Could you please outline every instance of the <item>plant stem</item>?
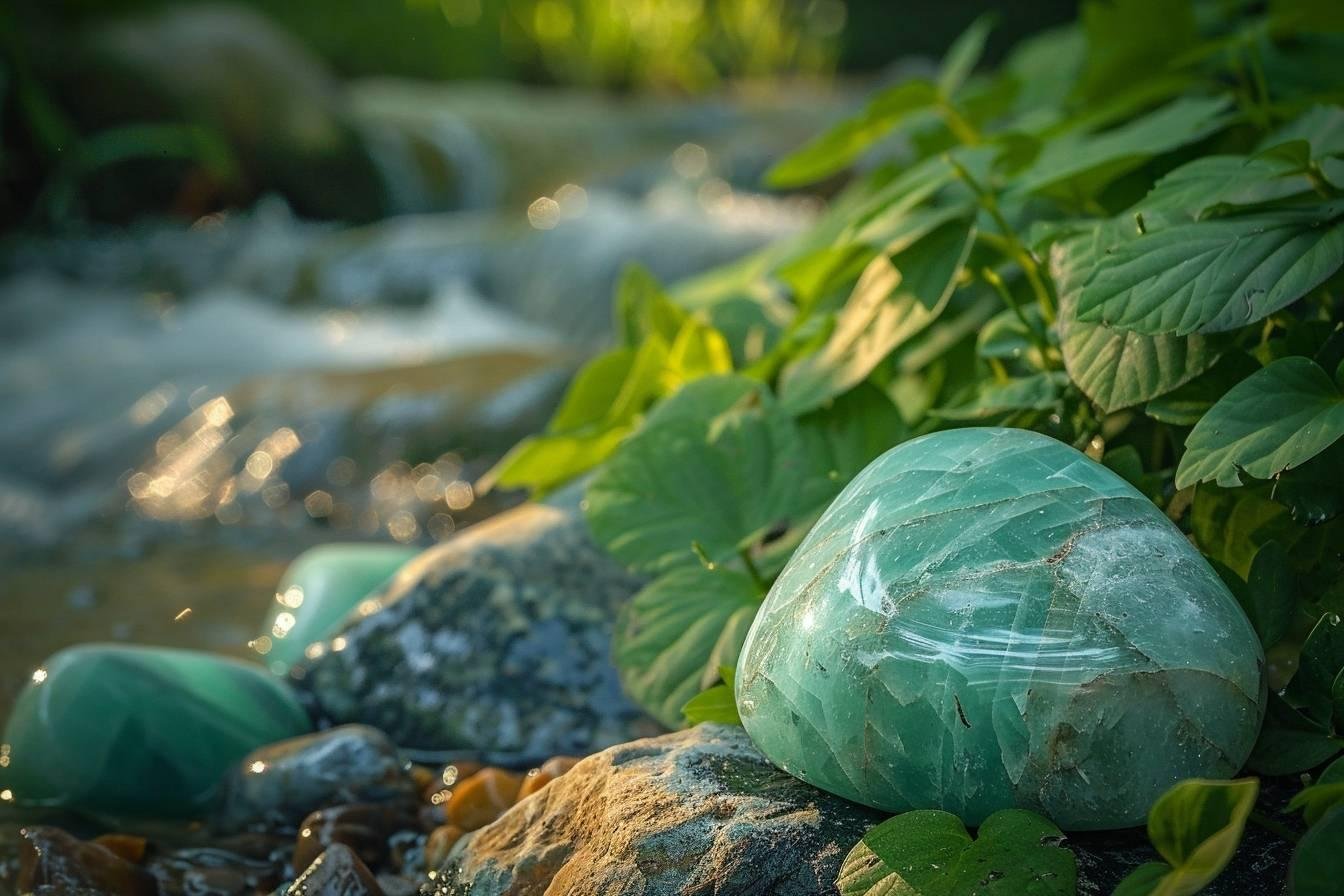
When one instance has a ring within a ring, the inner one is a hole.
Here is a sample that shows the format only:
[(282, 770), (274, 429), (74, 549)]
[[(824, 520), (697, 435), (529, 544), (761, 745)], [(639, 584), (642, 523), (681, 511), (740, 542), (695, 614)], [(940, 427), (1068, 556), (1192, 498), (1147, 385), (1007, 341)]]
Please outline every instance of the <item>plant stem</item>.
[(1015, 299), (998, 273), (991, 268), (986, 267), (981, 270), (981, 277), (989, 284), (1012, 311), (1026, 330), (1033, 344), (1041, 354), (1043, 361), (1048, 355), (1048, 344), (1044, 337), (1031, 323), (1025, 315), (1019, 302)]
[(980, 184), (976, 178), (959, 162), (948, 153), (945, 158), (957, 176), (972, 190), (981, 206), (998, 228), (1005, 242), (1004, 253), (1022, 268), (1041, 308), (1043, 318), (1048, 325), (1055, 321), (1055, 306), (1053, 298), (1042, 277), (1037, 261), (1026, 248), (999, 208), (995, 195)]

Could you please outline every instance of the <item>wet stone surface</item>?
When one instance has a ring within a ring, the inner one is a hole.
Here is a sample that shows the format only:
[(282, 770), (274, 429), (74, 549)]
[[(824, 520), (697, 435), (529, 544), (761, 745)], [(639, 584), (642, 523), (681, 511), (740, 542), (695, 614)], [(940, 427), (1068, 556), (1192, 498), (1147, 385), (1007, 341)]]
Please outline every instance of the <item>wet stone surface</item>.
[(319, 649), (321, 655), (297, 666), (290, 674), (319, 717), (332, 723), (359, 722), (378, 726), (403, 748), (458, 751), (505, 764), (532, 765), (556, 754), (581, 754), (659, 730), (622, 693), (610, 656), (611, 620), (640, 585), (592, 542), (578, 509), (578, 492), (572, 488), (549, 504), (526, 505), (498, 516), (419, 556), (400, 570), (386, 588), (372, 596), (380, 607), (371, 615), (353, 622)]
[(308, 814), (322, 808), (343, 803), (385, 801), (406, 803), (414, 800), (416, 788), (407, 768), (391, 741), (379, 730), (361, 725), (348, 725), (272, 744), (249, 753), (232, 771), (227, 780), (218, 825), (222, 829), (262, 828), (272, 830), (292, 829)]

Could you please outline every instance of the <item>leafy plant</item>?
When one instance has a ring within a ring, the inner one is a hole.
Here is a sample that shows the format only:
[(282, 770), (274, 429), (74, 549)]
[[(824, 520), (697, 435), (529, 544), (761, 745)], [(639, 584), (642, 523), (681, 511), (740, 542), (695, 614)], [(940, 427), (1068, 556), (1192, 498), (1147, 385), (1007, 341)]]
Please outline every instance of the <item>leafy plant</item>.
[(1129, 875), (1115, 891), (1115, 896), (1193, 896), (1213, 880), (1230, 861), (1255, 802), (1259, 787), (1255, 778), (1233, 781), (1188, 780), (1180, 783), (1159, 798), (1149, 813), (1148, 830), (1151, 841), (1165, 861), (1145, 864)]
[(1075, 891), (1076, 861), (1071, 851), (1061, 846), (1064, 836), (1050, 821), (1028, 811), (1009, 809), (996, 812), (982, 823), (974, 840), (956, 815), (938, 810), (914, 810), (892, 818), (870, 830), (845, 858), (837, 882), (841, 896), (1000, 896), (1069, 896)]
[[(718, 667), (732, 663), (758, 604), (801, 534), (844, 484), (882, 451), (916, 435), (973, 423), (1031, 428), (1069, 443), (1126, 477), (1179, 524), (1222, 574), (1274, 659), (1267, 717), (1249, 768), (1264, 775), (1310, 772), (1344, 749), (1344, 479), (1344, 104), (1344, 69), (1326, 64), (1344, 50), (1344, 28), (1331, 4), (1276, 3), (1212, 17), (1179, 0), (1090, 0), (1078, 24), (1042, 34), (1017, 47), (995, 73), (978, 71), (988, 21), (977, 22), (948, 53), (936, 77), (900, 83), (772, 169), (770, 184), (797, 187), (862, 166), (810, 232), (664, 293), (645, 274), (628, 276), (617, 296), (619, 347), (595, 360), (576, 380), (549, 433), (520, 446), (494, 473), (498, 482), (544, 490), (593, 469), (586, 511), (595, 536), (615, 557), (653, 578), (618, 626), (615, 651), (623, 679), (635, 698), (666, 723), (730, 717)], [(1166, 861), (1127, 885), (1181, 893), (1216, 873), (1240, 835), (1249, 785), (1183, 785), (1156, 807), (1154, 840)], [(1321, 809), (1295, 860), (1294, 881), (1311, 893), (1328, 841), (1344, 847), (1340, 808)], [(1324, 807), (1326, 790), (1310, 790), (1309, 805)]]

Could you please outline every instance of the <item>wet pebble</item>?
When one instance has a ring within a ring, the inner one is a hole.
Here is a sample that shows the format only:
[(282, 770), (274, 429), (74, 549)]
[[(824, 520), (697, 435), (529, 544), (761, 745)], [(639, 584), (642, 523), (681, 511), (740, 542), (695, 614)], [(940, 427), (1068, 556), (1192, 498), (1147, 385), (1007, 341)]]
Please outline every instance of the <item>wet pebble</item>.
[(345, 725), (323, 732), (285, 740), (261, 748), (246, 756), (228, 777), (218, 826), (230, 830), (261, 827), (272, 830), (294, 830), (307, 815), (321, 808), (351, 803), (415, 801), (416, 785), (392, 743), (380, 730), (362, 725)]
[(55, 827), (35, 826), (21, 830), (19, 873), (17, 879), (18, 891), (22, 893), (47, 892), (51, 894), (70, 894), (85, 891), (96, 893), (115, 893), (124, 896), (155, 896), (157, 889), (154, 877), (103, 845), (82, 841)]
[(386, 896), (378, 881), (357, 855), (346, 845), (334, 842), (316, 858), (295, 880), (285, 892), (289, 896)]
[(414, 806), (406, 803), (385, 804), (350, 804), (323, 809), (311, 814), (303, 821), (296, 840), (292, 863), (296, 873), (306, 868), (331, 844), (340, 843), (350, 847), (371, 867), (380, 867), (390, 859), (393, 846), (393, 837), (399, 832), (417, 830), (420, 823)]

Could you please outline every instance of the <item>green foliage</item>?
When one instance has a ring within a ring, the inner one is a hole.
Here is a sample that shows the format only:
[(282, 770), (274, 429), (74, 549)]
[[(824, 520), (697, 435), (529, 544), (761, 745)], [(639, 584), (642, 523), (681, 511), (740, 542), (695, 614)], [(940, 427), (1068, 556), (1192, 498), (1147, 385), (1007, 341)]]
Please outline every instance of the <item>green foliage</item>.
[(1047, 820), (1028, 811), (1010, 809), (992, 814), (980, 827), (974, 841), (958, 817), (939, 810), (914, 810), (894, 817), (872, 829), (846, 857), (837, 881), (841, 896), (1012, 896), (1072, 896), (1076, 884), (1076, 862), (1072, 852), (1061, 846), (1063, 834)]
[[(592, 362), (626, 374), (631, 400), (612, 400), (615, 386), (575, 385), (574, 408), (621, 408), (618, 415), (562, 411), (555, 435), (612, 434), (582, 458), (563, 444), (529, 460), (543, 488), (597, 466), (588, 494), (588, 518), (597, 539), (620, 560), (655, 578), (635, 603), (648, 622), (622, 626), (616, 658), (634, 697), (665, 722), (731, 717), (731, 689), (716, 683), (716, 667), (731, 662), (750, 614), (812, 519), (867, 462), (892, 445), (935, 430), (977, 423), (1034, 428), (1098, 457), (1162, 507), (1220, 571), (1272, 656), (1268, 715), (1248, 768), (1262, 774), (1310, 773), (1344, 749), (1344, 513), (1344, 129), (1344, 72), (1336, 64), (1344, 38), (1281, 3), (1201, 16), (1189, 1), (1095, 0), (1084, 5), (1082, 24), (1038, 36), (1012, 52), (997, 72), (977, 70), (987, 22), (979, 22), (948, 52), (938, 76), (889, 87), (857, 114), (776, 165), (770, 183), (794, 186), (838, 175), (865, 161), (811, 232), (663, 295), (647, 278), (628, 277), (618, 298), (621, 355)], [(1219, 872), (1232, 852), (1255, 796), (1255, 783), (1183, 783), (1154, 808), (1150, 830), (1164, 861), (1141, 870), (1125, 884), (1129, 893), (1192, 893)], [(882, 855), (887, 840), (865, 841), (846, 865), (845, 892), (956, 892), (949, 883), (895, 883), (893, 878), (973, 847), (963, 828), (912, 812), (880, 828), (912, 826), (900, 842), (928, 854)], [(1314, 822), (1293, 866), (1301, 893), (1321, 884), (1320, 863), (1344, 825), (1328, 781), (1301, 799)], [(983, 831), (974, 850), (997, 842)]]
[(716, 722), (726, 724), (741, 725), (741, 721), (736, 705), (734, 691), (735, 667), (724, 666), (718, 669), (722, 683), (701, 692), (694, 697), (682, 708), (682, 712), (689, 724), (694, 725), (703, 722)]
[(1149, 863), (1135, 870), (1115, 891), (1115, 896), (1193, 896), (1218, 876), (1232, 858), (1257, 797), (1259, 786), (1254, 778), (1232, 781), (1187, 780), (1179, 783), (1158, 799), (1149, 813), (1148, 830), (1150, 839), (1166, 863)]

